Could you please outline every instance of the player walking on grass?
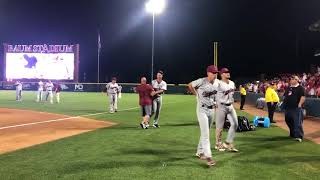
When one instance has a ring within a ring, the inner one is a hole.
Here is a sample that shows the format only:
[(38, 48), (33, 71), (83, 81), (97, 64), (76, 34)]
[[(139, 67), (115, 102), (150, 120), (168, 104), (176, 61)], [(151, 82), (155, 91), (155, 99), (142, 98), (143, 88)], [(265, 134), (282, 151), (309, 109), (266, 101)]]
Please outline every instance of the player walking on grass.
[(219, 70), (214, 66), (212, 65), (207, 67), (207, 77), (203, 78), (193, 81), (188, 85), (189, 89), (197, 98), (197, 107), (196, 111), (199, 124), (201, 133), (196, 155), (202, 160), (207, 160), (208, 166), (213, 166), (217, 162), (212, 159), (212, 155), (210, 141), (210, 129), (214, 118), (216, 103), (216, 96), (218, 84), (217, 75)]
[(16, 83), (14, 84), (16, 88), (16, 101), (22, 101), (22, 83), (20, 81), (16, 81)]
[(50, 79), (46, 84), (45, 86), (46, 90), (46, 94), (47, 92), (46, 97), (46, 102), (48, 99), (49, 96), (50, 98), (50, 103), (53, 104), (53, 90), (54, 86), (52, 82), (51, 81)]
[(163, 72), (161, 71), (160, 70), (157, 74), (157, 79), (153, 80), (152, 82), (152, 86), (155, 91), (155, 95), (153, 96), (152, 113), (153, 115), (154, 113), (154, 120), (153, 127), (158, 128), (159, 128), (159, 118), (162, 105), (162, 95), (167, 89), (167, 84), (164, 80), (163, 82)]
[[(218, 106), (216, 113), (216, 142), (215, 149), (219, 151), (223, 151), (226, 149), (233, 152), (238, 152), (238, 150), (234, 147), (233, 143), (237, 127), (238, 127), (238, 121), (236, 112), (233, 106), (234, 100), (233, 95), (236, 88), (234, 82), (230, 80), (230, 74), (228, 69), (227, 68), (223, 68), (220, 70), (221, 80), (219, 81), (217, 98)], [(230, 127), (228, 131), (227, 139), (223, 144), (222, 141), (222, 133), (224, 124), (226, 117), (230, 120)]]
[(60, 93), (62, 89), (59, 83), (60, 82), (57, 82), (54, 87), (54, 90), (56, 95), (56, 99), (57, 103), (60, 103)]
[(147, 84), (147, 79), (144, 77), (142, 77), (141, 80), (141, 84), (136, 87), (136, 91), (139, 95), (139, 104), (141, 107), (142, 115), (143, 119), (141, 123), (140, 124), (141, 128), (146, 129), (148, 129), (149, 125), (149, 121), (151, 116), (152, 110), (152, 96), (154, 96), (154, 92), (155, 93), (151, 85)]
[(113, 77), (111, 82), (106, 85), (106, 91), (109, 98), (109, 103), (110, 113), (112, 113), (117, 112), (118, 106), (118, 94), (120, 91), (120, 87), (117, 83), (117, 79), (114, 77)]
[(39, 102), (43, 100), (43, 93), (44, 87), (44, 83), (40, 80), (38, 83), (37, 99), (36, 101)]

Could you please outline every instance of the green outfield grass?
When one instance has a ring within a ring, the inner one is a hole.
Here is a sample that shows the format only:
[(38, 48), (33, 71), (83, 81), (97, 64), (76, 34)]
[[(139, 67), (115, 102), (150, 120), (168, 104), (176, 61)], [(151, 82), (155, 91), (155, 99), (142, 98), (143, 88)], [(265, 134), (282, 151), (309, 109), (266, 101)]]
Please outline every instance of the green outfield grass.
[[(286, 131), (274, 126), (268, 129), (260, 128), (253, 132), (238, 133), (235, 143), (240, 153), (217, 152), (213, 151), (213, 156), (218, 162), (215, 167), (208, 168), (204, 162), (197, 159), (194, 156), (199, 138), (199, 132), (195, 112), (195, 97), (180, 95), (165, 95), (160, 122), (161, 128), (144, 130), (139, 128), (140, 112), (138, 108), (111, 114), (105, 114), (91, 117), (100, 121), (108, 120), (118, 123), (118, 125), (40, 145), (10, 153), (0, 155), (0, 179), (108, 179), (238, 179), (320, 179), (320, 146), (307, 140), (302, 143), (298, 143), (289, 138)], [(35, 92), (24, 92), (23, 102), (14, 102), (15, 96), (13, 91), (0, 91), (0, 107), (5, 107), (21, 109), (29, 109), (71, 115), (82, 115), (107, 111), (107, 98), (100, 93), (61, 93), (62, 104), (35, 103)], [(137, 94), (124, 94), (119, 103), (119, 110), (137, 107)], [(210, 142), (214, 143), (213, 129)]]

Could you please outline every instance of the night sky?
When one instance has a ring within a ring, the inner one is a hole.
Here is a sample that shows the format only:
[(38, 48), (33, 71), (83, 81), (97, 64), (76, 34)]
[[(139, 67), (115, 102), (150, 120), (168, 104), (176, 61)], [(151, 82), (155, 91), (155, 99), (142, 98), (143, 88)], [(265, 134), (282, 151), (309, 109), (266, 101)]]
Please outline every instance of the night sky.
[[(160, 69), (164, 71), (166, 81), (170, 83), (185, 83), (205, 75), (206, 66), (213, 63), (213, 42), (218, 40), (220, 44), (219, 55), (219, 66), (227, 66), (232, 72), (233, 78), (246, 77), (256, 78), (262, 73), (271, 74), (282, 72), (300, 72), (307, 71), (311, 64), (320, 64), (320, 57), (313, 56), (315, 50), (320, 48), (320, 32), (309, 32), (308, 26), (320, 19), (320, 0), (270, 0), (266, 1), (244, 0), (168, 0), (166, 9), (161, 15), (156, 17), (155, 34), (155, 71)], [(113, 76), (117, 76), (120, 82), (137, 82), (140, 76), (146, 75), (150, 79), (151, 57), (152, 17), (144, 11), (145, 0), (29, 0), (0, 0), (0, 42), (14, 44), (80, 44), (80, 69), (79, 78), (82, 82), (86, 73), (86, 82), (96, 82), (97, 72), (97, 34), (99, 29), (101, 33), (102, 48), (101, 57), (101, 80), (109, 79)], [(3, 65), (3, 46), (1, 46), (0, 54), (1, 66)]]

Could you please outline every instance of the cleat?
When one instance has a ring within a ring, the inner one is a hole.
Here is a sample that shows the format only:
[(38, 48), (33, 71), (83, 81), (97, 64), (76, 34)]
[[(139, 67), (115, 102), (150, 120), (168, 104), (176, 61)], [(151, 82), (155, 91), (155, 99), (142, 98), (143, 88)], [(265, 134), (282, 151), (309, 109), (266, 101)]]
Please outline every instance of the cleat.
[(153, 124), (154, 129), (155, 128), (159, 128), (160, 126), (157, 124)]
[(214, 148), (216, 148), (214, 149), (220, 152), (222, 152), (226, 150), (222, 144), (220, 143), (218, 144), (216, 144)]
[(195, 156), (200, 159), (202, 160), (206, 160), (206, 158), (203, 153), (196, 153)]
[(235, 148), (233, 144), (231, 143), (223, 143), (223, 147), (229, 151), (232, 152), (239, 152), (239, 150)]
[(212, 160), (211, 160), (207, 162), (207, 164), (209, 167), (214, 166), (216, 165), (216, 161)]

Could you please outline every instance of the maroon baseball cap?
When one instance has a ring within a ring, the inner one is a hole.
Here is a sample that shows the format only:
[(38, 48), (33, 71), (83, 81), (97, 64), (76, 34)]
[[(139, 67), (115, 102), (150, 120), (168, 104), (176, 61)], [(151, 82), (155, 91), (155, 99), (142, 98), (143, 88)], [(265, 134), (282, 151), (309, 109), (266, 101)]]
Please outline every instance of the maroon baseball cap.
[(216, 73), (218, 73), (219, 72), (217, 67), (213, 65), (211, 65), (207, 67), (207, 72)]
[(222, 68), (220, 71), (220, 73), (229, 73), (230, 71), (226, 68)]

